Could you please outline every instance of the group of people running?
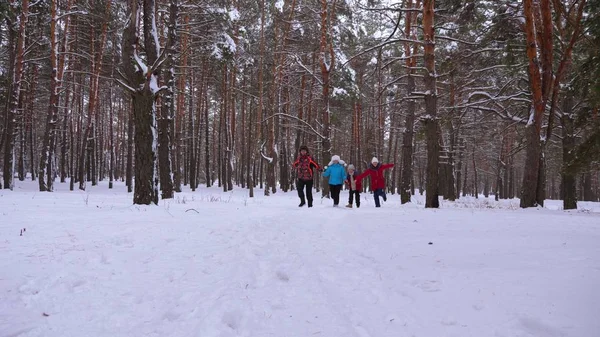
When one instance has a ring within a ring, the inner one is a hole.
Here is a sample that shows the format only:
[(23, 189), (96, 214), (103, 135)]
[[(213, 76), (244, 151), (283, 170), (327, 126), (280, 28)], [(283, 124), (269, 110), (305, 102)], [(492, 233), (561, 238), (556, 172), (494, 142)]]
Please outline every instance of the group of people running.
[[(380, 196), (386, 201), (384, 170), (392, 168), (395, 164), (381, 164), (376, 157), (372, 158), (370, 167), (362, 173), (358, 172), (353, 164), (348, 165), (337, 155), (333, 155), (328, 165), (324, 167), (323, 177), (327, 177), (334, 208), (338, 207), (340, 195), (344, 183), (349, 191), (349, 199), (346, 207), (352, 208), (355, 201), (356, 207), (360, 207), (360, 194), (362, 190), (362, 179), (368, 176), (372, 177), (370, 189), (373, 193), (375, 203), (376, 207), (380, 207)], [(297, 189), (300, 202), (299, 207), (302, 207), (308, 203), (308, 208), (313, 206), (312, 188), (313, 184), (314, 170), (321, 171), (322, 169), (319, 165), (310, 155), (308, 147), (301, 145), (297, 159), (293, 164), (297, 174)]]

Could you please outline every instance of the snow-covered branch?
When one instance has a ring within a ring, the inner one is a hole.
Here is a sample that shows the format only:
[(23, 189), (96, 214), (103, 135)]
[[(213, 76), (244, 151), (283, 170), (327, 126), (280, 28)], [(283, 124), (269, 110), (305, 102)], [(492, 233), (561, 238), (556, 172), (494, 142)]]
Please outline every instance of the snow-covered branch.
[(65, 17), (72, 15), (79, 14), (83, 15), (87, 15), (90, 14), (86, 11), (80, 10), (76, 10), (78, 11), (73, 11), (65, 13), (61, 15), (58, 15), (56, 19), (59, 20), (60, 20)]
[(453, 38), (446, 36), (441, 35), (437, 35), (436, 37), (435, 35), (435, 39), (445, 40), (452, 41), (464, 44), (476, 46), (477, 45), (479, 45), (479, 43), (466, 41), (464, 40)]
[(133, 94), (137, 91), (136, 90), (130, 86), (120, 79), (116, 78), (114, 80), (119, 84), (126, 90)]
[(317, 76), (309, 69), (304, 65), (298, 56), (294, 54), (293, 56), (295, 59), (297, 64), (299, 65), (307, 72), (312, 76), (314, 77), (317, 82), (321, 85), (323, 85), (323, 83), (321, 79)]
[(356, 58), (374, 50), (381, 48), (389, 44), (391, 44), (399, 42), (407, 42), (422, 45), (426, 44), (423, 41), (403, 38), (399, 38), (395, 39), (387, 40), (383, 42), (372, 47), (366, 49), (355, 55), (351, 57), (342, 64), (342, 68), (344, 66)]

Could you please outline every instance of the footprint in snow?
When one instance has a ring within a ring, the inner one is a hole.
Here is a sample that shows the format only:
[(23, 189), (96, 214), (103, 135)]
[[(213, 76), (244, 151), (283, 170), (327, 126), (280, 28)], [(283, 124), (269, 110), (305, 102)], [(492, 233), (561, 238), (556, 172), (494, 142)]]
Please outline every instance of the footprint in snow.
[(290, 278), (289, 278), (288, 274), (282, 271), (277, 271), (276, 274), (277, 278), (281, 281), (286, 282), (288, 282)]
[(240, 312), (236, 311), (232, 311), (228, 312), (224, 312), (222, 319), (222, 323), (226, 325), (228, 327), (233, 330), (237, 330), (240, 326), (242, 318), (242, 316)]
[(371, 336), (368, 332), (363, 326), (357, 325), (358, 326), (354, 326), (354, 328), (356, 332), (359, 337), (371, 337)]
[(416, 280), (411, 282), (411, 285), (420, 289), (425, 292), (437, 292), (441, 290), (437, 281), (433, 280), (426, 280), (422, 281), (420, 280)]

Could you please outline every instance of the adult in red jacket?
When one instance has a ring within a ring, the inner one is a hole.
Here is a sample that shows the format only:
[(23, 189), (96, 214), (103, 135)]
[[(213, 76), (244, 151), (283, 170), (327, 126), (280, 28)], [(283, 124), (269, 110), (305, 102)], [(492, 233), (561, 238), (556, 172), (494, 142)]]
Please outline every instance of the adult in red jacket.
[(299, 207), (305, 206), (305, 195), (304, 190), (306, 187), (306, 201), (308, 201), (308, 207), (312, 207), (313, 203), (312, 190), (314, 174), (314, 170), (320, 170), (319, 166), (310, 155), (307, 147), (303, 145), (299, 149), (299, 154), (296, 161), (292, 164), (297, 172), (297, 190), (300, 201)]
[(371, 178), (371, 183), (370, 188), (373, 193), (376, 207), (380, 207), (379, 195), (381, 196), (385, 202), (387, 199), (385, 192), (385, 178), (382, 172), (387, 169), (392, 168), (395, 164), (380, 164), (377, 158), (373, 156), (370, 167), (361, 174), (355, 179), (359, 181), (368, 176), (372, 177)]

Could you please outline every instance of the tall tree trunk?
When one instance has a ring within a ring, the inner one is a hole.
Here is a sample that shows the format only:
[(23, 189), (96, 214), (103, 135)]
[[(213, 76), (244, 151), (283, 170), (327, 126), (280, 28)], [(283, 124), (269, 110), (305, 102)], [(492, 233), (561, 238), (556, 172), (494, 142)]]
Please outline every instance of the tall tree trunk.
[[(113, 86), (111, 86), (109, 92), (110, 101), (109, 110), (109, 144), (108, 148), (109, 152), (109, 165), (108, 169), (109, 177), (109, 189), (112, 189), (114, 184), (115, 162), (114, 131), (114, 107), (113, 98), (114, 100), (113, 91)], [(117, 64), (117, 60), (115, 60), (114, 64)]]
[(205, 169), (206, 183), (207, 187), (211, 187), (213, 182), (211, 174), (210, 155), (210, 145), (209, 141), (210, 137), (209, 128), (209, 111), (208, 107), (204, 109), (204, 117), (205, 125), (204, 134), (205, 140), (204, 145), (205, 149)]
[[(61, 154), (60, 175), (61, 177), (60, 182), (62, 183), (66, 182), (67, 172), (67, 161), (68, 155), (67, 151), (68, 147), (67, 133), (68, 127), (68, 121), (70, 117), (71, 113), (70, 104), (72, 104), (70, 99), (72, 86), (68, 86), (68, 89), (65, 95), (65, 105), (64, 112), (62, 118), (61, 141)], [(73, 77), (71, 75), (71, 80)]]
[(561, 185), (562, 185), (563, 210), (573, 209), (577, 209), (577, 194), (576, 173), (568, 167), (575, 157), (573, 152), (576, 144), (572, 115), (573, 111), (573, 97), (571, 94), (567, 94), (563, 103), (563, 112), (561, 117), (562, 131), (562, 140), (563, 168), (561, 173), (562, 179)]
[[(335, 55), (330, 35), (330, 24), (334, 17), (335, 1), (330, 8), (327, 0), (321, 0), (321, 23), (320, 49), (319, 62), (321, 71), (322, 85), (322, 117), (321, 121), (322, 125), (322, 148), (321, 150), (323, 163), (327, 162), (331, 156), (331, 141), (330, 136), (331, 132), (330, 121), (330, 108), (329, 104), (330, 98), (330, 72), (334, 69), (335, 61)], [(322, 196), (329, 196), (329, 185), (323, 182)], [(331, 15), (329, 12), (331, 9)]]
[[(457, 135), (457, 144), (458, 160), (456, 172), (456, 199), (460, 198), (461, 191), (464, 187), (462, 184), (462, 177), (463, 159), (465, 148), (466, 147), (464, 143), (465, 143), (464, 138), (460, 139), (459, 140)], [(467, 165), (464, 165), (466, 170)]]
[[(552, 68), (552, 22), (547, 23), (550, 9), (549, 0), (540, 0), (541, 13), (535, 13), (533, 4), (533, 0), (524, 0), (525, 27), (530, 87), (532, 94), (532, 105), (526, 131), (526, 145), (527, 149), (525, 163), (520, 204), (521, 208), (534, 207), (543, 202), (543, 196), (537, 196), (545, 187), (541, 183), (544, 177), (540, 177), (540, 165), (542, 158), (542, 146), (540, 142), (541, 131), (548, 91), (551, 84)], [(534, 20), (541, 14), (544, 24), (540, 27), (536, 27)], [(541, 43), (536, 44), (536, 32), (541, 38)], [(538, 58), (538, 45), (540, 54), (542, 68), (540, 71), (540, 62)]]
[[(156, 99), (159, 92), (157, 75), (160, 71), (159, 53), (160, 49), (156, 28), (155, 9), (155, 0), (143, 0), (143, 7), (139, 0), (131, 0), (130, 5), (130, 19), (123, 36), (124, 40), (123, 61), (127, 83), (122, 83), (132, 96), (135, 125), (135, 181), (133, 203), (138, 204), (158, 204), (157, 146)], [(144, 48), (146, 59), (142, 60), (138, 54), (138, 28), (137, 24), (143, 10), (143, 28)]]
[[(51, 1), (51, 25), (50, 29), (51, 33), (50, 40), (51, 44), (50, 57), (52, 68), (52, 72), (50, 86), (50, 98), (48, 108), (45, 133), (39, 167), (39, 187), (40, 191), (53, 191), (53, 184), (54, 180), (52, 166), (54, 155), (54, 148), (53, 144), (58, 121), (58, 108), (60, 91), (64, 72), (65, 56), (64, 52), (67, 50), (70, 20), (68, 15), (66, 18), (64, 32), (63, 42), (60, 48), (62, 53), (59, 55), (57, 35), (57, 24), (58, 17), (56, 1)], [(67, 12), (72, 6), (72, 1), (69, 1)]]
[(130, 112), (128, 115), (128, 120), (127, 143), (127, 154), (126, 177), (126, 184), (128, 193), (133, 192), (133, 164), (134, 146), (135, 116), (133, 110), (133, 101), (131, 101), (130, 106)]
[(178, 0), (170, 0), (169, 5), (169, 16), (167, 44), (166, 46), (167, 54), (164, 66), (166, 68), (165, 77), (165, 82), (167, 87), (167, 91), (162, 104), (160, 117), (158, 123), (159, 128), (158, 133), (158, 141), (160, 182), (161, 194), (162, 199), (174, 198), (174, 188), (172, 166), (171, 158), (172, 154), (171, 140), (172, 136), (171, 131), (175, 113), (175, 106), (174, 102), (175, 92), (175, 81), (174, 60), (177, 53), (177, 36)]
[(475, 146), (473, 146), (472, 153), (473, 174), (473, 195), (474, 195), (476, 199), (478, 199), (479, 193), (479, 187), (478, 174), (475, 157)]
[(189, 111), (188, 110), (189, 118), (188, 123), (187, 144), (186, 149), (188, 153), (189, 177), (188, 177), (190, 186), (192, 191), (195, 191), (197, 185), (196, 182), (196, 168), (195, 145), (195, 117), (194, 92), (194, 88), (196, 80), (196, 73), (193, 69), (192, 72), (190, 86), (190, 92), (188, 105)]
[[(102, 69), (102, 59), (106, 38), (111, 9), (111, 0), (108, 0), (106, 4), (105, 17), (101, 32), (100, 41), (97, 47), (93, 38), (91, 44), (93, 53), (92, 72), (90, 79), (90, 88), (88, 102), (88, 108), (86, 128), (83, 132), (83, 137), (82, 141), (84, 145), (81, 149), (79, 167), (79, 189), (85, 190), (86, 186), (84, 177), (86, 165), (92, 165), (93, 172), (95, 163), (91, 162), (86, 163), (86, 152), (93, 151), (96, 142), (95, 137), (98, 125), (94, 125), (96, 120), (95, 116), (98, 108), (99, 84), (99, 80)], [(96, 177), (92, 171), (92, 180), (93, 186), (96, 181)], [(91, 27), (92, 38), (95, 27)], [(89, 181), (90, 176), (87, 177)], [(91, 159), (94, 160), (93, 156)]]
[[(3, 172), (4, 188), (13, 190), (14, 186), (14, 173), (15, 169), (14, 164), (15, 132), (15, 127), (14, 123), (19, 113), (18, 111), (19, 95), (20, 95), (24, 64), (24, 47), (26, 36), (26, 27), (28, 19), (29, 4), (29, 0), (22, 0), (21, 5), (21, 14), (19, 20), (19, 27), (16, 33), (16, 45), (14, 55), (14, 64), (11, 65), (14, 69), (12, 73), (11, 89), (8, 98), (8, 107), (4, 133), (5, 137), (4, 144), (4, 163)], [(10, 0), (11, 9), (17, 7), (16, 0)], [(13, 27), (9, 27), (9, 30), (13, 30)], [(12, 24), (9, 19), (9, 26)]]
[(423, 7), (423, 18), (424, 40), (425, 44), (424, 61), (426, 70), (425, 77), (425, 87), (426, 91), (425, 100), (425, 109), (427, 116), (425, 123), (427, 142), (427, 175), (426, 208), (439, 208), (438, 190), (439, 180), (439, 154), (440, 152), (438, 140), (437, 98), (435, 59), (434, 20), (434, 0), (424, 0)]
[(18, 109), (19, 113), (14, 117), (17, 117), (15, 121), (17, 123), (18, 127), (16, 131), (19, 137), (18, 141), (19, 145), (18, 157), (17, 162), (17, 169), (18, 177), (19, 181), (24, 181), (25, 177), (25, 167), (24, 163), (25, 155), (25, 147), (26, 143), (24, 121), (24, 114), (25, 94), (23, 90), (19, 93), (19, 100)]

